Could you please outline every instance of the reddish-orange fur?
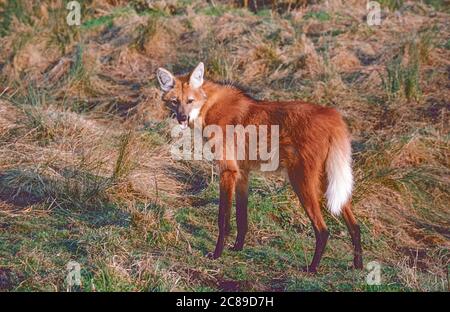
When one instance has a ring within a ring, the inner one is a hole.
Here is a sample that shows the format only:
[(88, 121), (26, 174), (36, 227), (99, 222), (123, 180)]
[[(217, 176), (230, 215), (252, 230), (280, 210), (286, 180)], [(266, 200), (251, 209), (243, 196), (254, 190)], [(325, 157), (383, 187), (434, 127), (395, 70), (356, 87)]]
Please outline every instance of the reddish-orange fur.
[[(299, 101), (279, 102), (254, 100), (239, 89), (231, 86), (205, 81), (200, 89), (189, 90), (189, 76), (175, 78), (175, 86), (163, 96), (167, 100), (175, 98), (179, 99), (178, 111), (191, 110), (185, 105), (187, 96), (194, 97), (194, 103), (201, 103), (200, 115), (204, 125), (218, 125), (225, 131), (226, 125), (269, 125), (279, 125), (280, 168), (286, 170), (293, 188), (312, 223), (316, 236), (316, 249), (311, 264), (306, 267), (307, 271), (315, 272), (322, 256), (329, 235), (321, 210), (320, 203), (326, 183), (325, 166), (332, 142), (348, 144), (350, 140), (346, 125), (339, 112), (334, 109)], [(233, 193), (236, 197), (236, 211), (238, 233), (233, 249), (242, 250), (248, 227), (247, 220), (248, 185), (249, 172), (257, 167), (258, 161), (227, 159), (218, 161), (220, 176), (220, 196), (218, 224), (219, 228), (219, 236), (214, 253), (210, 254), (215, 259), (222, 253), (226, 237), (229, 233), (230, 225), (230, 216)], [(349, 201), (343, 208), (343, 216), (351, 235), (355, 250), (354, 263), (355, 267), (362, 268), (362, 261), (359, 228), (353, 215)]]

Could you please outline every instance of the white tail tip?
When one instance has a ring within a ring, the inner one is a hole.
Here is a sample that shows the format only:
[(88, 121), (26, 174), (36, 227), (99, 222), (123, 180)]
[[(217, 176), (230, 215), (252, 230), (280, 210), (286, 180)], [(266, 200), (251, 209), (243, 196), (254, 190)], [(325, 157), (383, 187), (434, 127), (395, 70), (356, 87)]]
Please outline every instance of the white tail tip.
[(351, 196), (353, 185), (353, 178), (351, 164), (351, 148), (350, 143), (347, 139), (340, 142), (333, 142), (326, 162), (326, 170), (328, 181), (328, 186), (326, 191), (327, 205), (328, 208), (331, 213), (336, 216), (340, 214), (343, 206), (347, 203)]

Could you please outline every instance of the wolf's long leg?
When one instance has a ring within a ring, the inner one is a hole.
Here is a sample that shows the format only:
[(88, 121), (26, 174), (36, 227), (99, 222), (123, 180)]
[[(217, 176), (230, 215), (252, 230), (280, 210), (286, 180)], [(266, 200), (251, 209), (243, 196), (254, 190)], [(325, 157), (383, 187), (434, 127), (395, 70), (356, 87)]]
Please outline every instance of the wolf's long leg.
[(227, 229), (226, 228), (228, 217), (231, 211), (232, 199), (234, 189), (237, 177), (237, 172), (227, 169), (221, 172), (220, 183), (219, 213), (218, 220), (219, 233), (217, 243), (212, 258), (217, 258), (221, 256), (224, 247)]
[(245, 238), (248, 228), (248, 173), (243, 173), (237, 181), (235, 190), (236, 194), (236, 213), (237, 231), (237, 235), (235, 243), (232, 249), (236, 251), (242, 250), (244, 244)]
[(350, 203), (345, 205), (343, 212), (343, 217), (349, 231), (352, 241), (354, 248), (354, 267), (357, 269), (362, 269), (363, 267), (362, 251), (361, 242), (360, 228), (352, 212)]
[(292, 186), (307, 214), (312, 224), (316, 238), (315, 252), (311, 264), (304, 269), (309, 272), (316, 272), (318, 266), (322, 257), (329, 235), (321, 210), (319, 203), (319, 174), (315, 171), (311, 171), (311, 168), (306, 168), (300, 165), (289, 170), (289, 178)]

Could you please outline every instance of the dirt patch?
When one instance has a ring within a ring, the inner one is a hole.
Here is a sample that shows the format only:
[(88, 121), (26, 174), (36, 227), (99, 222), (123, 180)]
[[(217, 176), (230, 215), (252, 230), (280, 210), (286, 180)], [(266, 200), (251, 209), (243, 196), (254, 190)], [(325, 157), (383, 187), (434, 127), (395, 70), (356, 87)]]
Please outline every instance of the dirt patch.
[(429, 98), (427, 101), (427, 106), (419, 109), (420, 113), (421, 113), (436, 122), (438, 121), (445, 116), (445, 112), (450, 110), (450, 102), (445, 100), (441, 100), (433, 98)]
[(283, 292), (286, 290), (286, 286), (288, 282), (286, 278), (275, 278), (270, 281), (269, 286), (267, 289), (267, 291), (272, 292)]
[(12, 272), (10, 269), (4, 268), (0, 268), (0, 291), (7, 291), (12, 289), (13, 287), (13, 279)]
[(243, 280), (245, 281), (229, 280), (223, 279), (218, 281), (218, 288), (223, 291), (228, 292), (234, 292), (245, 291), (250, 289), (250, 283), (251, 282)]
[(427, 260), (428, 256), (427, 254), (427, 250), (425, 249), (412, 248), (404, 247), (405, 248), (400, 248), (400, 252), (408, 257), (407, 262), (408, 266), (415, 267), (421, 270), (426, 270), (428, 267)]

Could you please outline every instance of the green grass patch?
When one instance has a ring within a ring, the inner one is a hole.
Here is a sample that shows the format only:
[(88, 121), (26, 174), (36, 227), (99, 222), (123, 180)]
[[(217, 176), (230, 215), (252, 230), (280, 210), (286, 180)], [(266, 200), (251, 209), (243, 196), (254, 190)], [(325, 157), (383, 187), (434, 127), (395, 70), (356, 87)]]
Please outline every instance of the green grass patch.
[(399, 9), (403, 6), (404, 2), (403, 0), (380, 0), (379, 3), (380, 3), (382, 7), (388, 8), (390, 10), (394, 11)]
[(317, 12), (307, 12), (304, 16), (305, 19), (315, 19), (321, 22), (329, 21), (331, 18), (331, 17), (328, 12), (323, 11), (319, 11)]

